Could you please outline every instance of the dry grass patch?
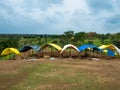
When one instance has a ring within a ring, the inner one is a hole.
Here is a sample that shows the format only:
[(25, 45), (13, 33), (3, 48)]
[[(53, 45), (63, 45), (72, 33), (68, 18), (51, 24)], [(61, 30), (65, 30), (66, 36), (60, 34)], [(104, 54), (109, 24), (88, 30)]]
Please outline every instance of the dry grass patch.
[(114, 90), (119, 90), (120, 86), (120, 79), (119, 81), (120, 75), (120, 61), (118, 60), (106, 60), (92, 61), (88, 60), (70, 59), (60, 59), (56, 60), (40, 59), (41, 60), (29, 61), (22, 60), (20, 61), (8, 61), (0, 62), (0, 89), (5, 90), (11, 89), (12, 90), (56, 90), (111, 90), (116, 89)]

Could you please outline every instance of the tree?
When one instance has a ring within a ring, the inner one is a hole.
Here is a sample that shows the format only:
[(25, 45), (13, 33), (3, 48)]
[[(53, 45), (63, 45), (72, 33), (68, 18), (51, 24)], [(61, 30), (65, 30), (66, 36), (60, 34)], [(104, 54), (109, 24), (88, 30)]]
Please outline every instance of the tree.
[(113, 44), (120, 48), (120, 32), (112, 35), (112, 39), (111, 40)]
[(97, 33), (95, 32), (88, 32), (87, 35), (88, 39), (92, 40), (96, 37)]
[(2, 38), (0, 41), (0, 52), (6, 48), (12, 47), (17, 48), (18, 48), (18, 41), (20, 40), (13, 38)]
[(105, 38), (106, 40), (106, 35), (104, 34), (98, 34), (99, 38), (101, 42), (101, 44), (104, 44)]
[(66, 40), (69, 42), (67, 43), (72, 43), (74, 39), (74, 31), (71, 30), (69, 31), (64, 32), (64, 34), (66, 38)]
[(87, 34), (84, 32), (77, 32), (79, 33), (75, 33), (75, 41), (82, 41), (80, 42), (84, 43), (84, 41), (87, 37)]

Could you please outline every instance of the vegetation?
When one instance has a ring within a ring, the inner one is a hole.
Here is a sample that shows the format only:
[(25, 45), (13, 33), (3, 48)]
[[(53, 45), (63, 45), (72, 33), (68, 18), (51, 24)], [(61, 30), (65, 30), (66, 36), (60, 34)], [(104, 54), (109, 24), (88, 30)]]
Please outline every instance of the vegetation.
[(83, 44), (94, 44), (98, 46), (100, 46), (102, 44), (113, 44), (120, 48), (120, 41), (119, 36), (120, 38), (120, 33), (110, 34), (111, 33), (103, 34), (98, 34), (95, 32), (81, 32), (73, 33), (75, 32), (71, 30), (69, 31), (64, 32), (64, 34), (59, 35), (55, 35), (39, 34), (0, 34), (0, 52), (4, 49), (8, 47), (20, 48), (21, 47), (25, 45), (38, 45), (40, 46), (46, 43), (50, 42), (55, 43), (61, 46), (62, 48), (65, 44), (69, 44), (69, 43), (73, 44), (77, 46), (79, 46)]
[[(113, 62), (112, 60), (104, 60), (92, 61), (88, 60), (72, 59), (60, 59), (56, 60), (57, 58), (53, 60), (43, 59), (35, 60), (29, 59), (29, 61), (23, 60), (12, 60), (4, 61), (5, 59), (14, 57), (13, 53), (12, 55), (5, 56), (0, 62), (0, 90), (102, 90), (119, 90), (120, 86), (120, 79), (119, 81), (120, 75), (120, 61), (114, 58)], [(110, 34), (109, 33), (105, 34), (98, 34), (94, 32), (90, 32), (84, 33), (86, 32), (80, 32), (74, 33), (74, 31), (67, 31), (63, 33), (65, 34), (57, 35), (50, 35), (44, 34), (46, 35), (34, 34), (0, 34), (0, 54), (3, 49), (4, 49), (8, 47), (14, 47), (19, 49), (21, 47), (25, 45), (38, 45), (40, 46), (44, 44), (49, 42), (58, 44), (62, 47), (66, 44), (70, 43), (76, 45), (74, 46), (79, 46), (83, 44), (93, 44), (99, 46), (103, 44), (113, 44), (120, 48), (120, 41), (119, 36), (120, 38), (120, 33)]]

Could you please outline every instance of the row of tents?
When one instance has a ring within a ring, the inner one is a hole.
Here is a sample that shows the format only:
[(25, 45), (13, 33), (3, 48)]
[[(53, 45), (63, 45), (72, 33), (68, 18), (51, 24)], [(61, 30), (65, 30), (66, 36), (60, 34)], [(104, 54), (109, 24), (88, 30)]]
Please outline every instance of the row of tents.
[[(64, 54), (65, 52), (70, 54), (68, 55), (71, 56), (71, 53), (77, 52), (77, 54), (82, 54), (80, 53), (85, 52), (85, 54), (88, 54), (86, 53), (90, 51), (94, 53), (95, 53), (95, 51), (105, 54), (105, 55), (113, 57), (117, 55), (119, 56), (120, 54), (120, 49), (114, 45), (102, 45), (98, 47), (94, 45), (90, 44), (90, 45), (87, 44), (77, 47), (71, 44), (69, 44), (65, 45), (62, 49), (59, 45), (52, 43), (48, 43), (41, 46), (42, 47), (36, 46), (24, 46), (18, 50), (19, 49), (13, 48), (7, 48), (2, 51), (1, 56), (9, 55), (9, 54), (13, 53), (17, 55), (21, 55), (21, 53), (28, 52), (30, 50), (35, 51), (37, 53), (41, 53), (50, 51), (50, 53), (55, 52), (55, 50), (57, 50), (60, 56)], [(48, 48), (49, 47), (51, 48)]]

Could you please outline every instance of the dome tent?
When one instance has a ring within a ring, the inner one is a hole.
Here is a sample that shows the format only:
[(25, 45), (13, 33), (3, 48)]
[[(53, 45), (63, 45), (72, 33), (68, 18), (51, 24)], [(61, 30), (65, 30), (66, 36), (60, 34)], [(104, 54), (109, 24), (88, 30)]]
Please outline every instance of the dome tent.
[(19, 55), (21, 53), (15, 48), (7, 48), (2, 51), (1, 56), (7, 55), (12, 53), (16, 53), (14, 54)]
[(108, 56), (112, 56), (112, 57), (116, 55), (120, 55), (120, 49), (114, 45), (102, 45), (98, 48), (104, 49), (103, 50), (107, 55)]
[[(49, 56), (55, 57), (59, 57), (60, 56), (60, 52), (62, 49), (59, 45), (52, 43), (47, 43), (43, 45), (42, 45), (40, 49), (38, 50), (42, 52), (39, 52), (39, 53), (40, 54), (38, 55), (46, 57), (46, 56), (50, 57)], [(50, 48), (49, 49), (49, 47), (50, 47)], [(54, 52), (54, 50), (55, 50), (55, 51)]]
[(22, 52), (26, 52), (32, 49), (33, 50), (38, 51), (40, 47), (38, 46), (31, 46), (27, 45), (29, 46), (24, 46), (18, 51)]
[(81, 52), (87, 49), (91, 49), (101, 51), (103, 51), (98, 47), (94, 45), (86, 44), (84, 45), (78, 47), (78, 48), (80, 52)]
[[(77, 52), (79, 53), (79, 49), (75, 46), (71, 44), (68, 44), (64, 46), (60, 53), (62, 55), (67, 48), (71, 48), (69, 50), (69, 55), (71, 58), (73, 52), (74, 55), (75, 53), (72, 51), (75, 50)], [(77, 55), (77, 54), (73, 56), (78, 56), (80, 55)], [(72, 48), (73, 50), (71, 50)], [(67, 53), (66, 52), (66, 54), (67, 54)]]
[(42, 45), (40, 49), (41, 50), (42, 50), (48, 47), (48, 46), (52, 46), (53, 47), (59, 51), (63, 50), (62, 49), (59, 45), (52, 43), (49, 43)]
[(14, 59), (16, 58), (16, 55), (21, 55), (21, 53), (19, 52), (20, 51), (15, 48), (7, 48), (3, 50), (1, 54), (1, 60), (5, 60)]
[(92, 44), (86, 44), (84, 45), (78, 47), (78, 48), (81, 54), (81, 57), (99, 57), (101, 55), (102, 49), (101, 49), (98, 47)]

